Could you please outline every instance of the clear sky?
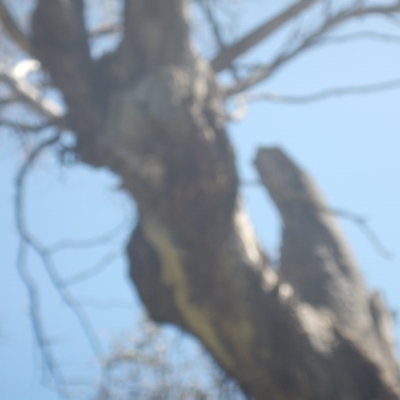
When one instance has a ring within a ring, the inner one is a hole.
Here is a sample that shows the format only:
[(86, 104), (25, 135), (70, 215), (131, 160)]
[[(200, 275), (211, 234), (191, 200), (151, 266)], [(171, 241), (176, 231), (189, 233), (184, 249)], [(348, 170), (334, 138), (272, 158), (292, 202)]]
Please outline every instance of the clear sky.
[[(256, 175), (252, 163), (258, 146), (279, 145), (315, 178), (332, 208), (339, 208), (367, 218), (371, 227), (387, 249), (396, 255), (392, 261), (382, 258), (359, 228), (352, 222), (345, 220), (340, 221), (369, 287), (382, 291), (391, 309), (400, 311), (400, 233), (400, 187), (399, 183), (400, 161), (400, 89), (367, 95), (335, 98), (306, 105), (258, 102), (250, 105), (245, 119), (228, 127), (236, 150), (242, 181), (256, 180)], [(106, 349), (111, 340), (135, 328), (141, 308), (135, 293), (127, 279), (127, 265), (122, 253), (136, 213), (127, 196), (118, 189), (118, 179), (104, 169), (94, 169), (79, 165), (60, 168), (50, 154), (45, 154), (39, 161), (29, 177), (26, 200), (26, 212), (29, 228), (43, 244), (51, 244), (63, 239), (93, 238), (120, 226), (114, 240), (101, 247), (61, 252), (55, 258), (59, 272), (65, 277), (95, 265), (106, 256), (113, 260), (100, 274), (89, 280), (71, 287), (71, 292), (81, 301)], [(28, 312), (27, 292), (17, 275), (16, 262), (18, 241), (14, 215), (15, 177), (23, 156), (17, 140), (2, 129), (0, 138), (0, 400), (54, 400), (58, 396), (41, 385), (40, 359), (34, 344)], [(358, 41), (344, 45), (330, 45), (306, 54), (282, 70), (263, 89), (285, 94), (306, 94), (330, 87), (378, 82), (400, 77), (400, 43)], [(60, 363), (69, 377), (80, 378), (87, 376), (96, 368), (93, 355), (76, 321), (51, 286), (39, 260), (31, 253), (28, 262), (30, 272), (41, 289), (44, 320)], [(242, 192), (263, 246), (275, 255), (279, 249), (280, 223), (268, 196), (261, 187), (243, 185)], [(361, 30), (389, 30), (381, 21), (363, 21), (353, 28)], [(259, 16), (254, 9), (242, 26), (255, 21)], [(397, 322), (396, 333), (400, 340), (400, 327)], [(256, 56), (265, 56), (261, 48)]]

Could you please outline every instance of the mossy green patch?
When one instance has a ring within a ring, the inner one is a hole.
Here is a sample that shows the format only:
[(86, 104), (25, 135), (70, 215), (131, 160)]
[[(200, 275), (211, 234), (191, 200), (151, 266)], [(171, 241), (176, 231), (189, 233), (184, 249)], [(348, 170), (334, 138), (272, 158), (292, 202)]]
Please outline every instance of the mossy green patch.
[(162, 266), (162, 279), (165, 284), (173, 289), (175, 298), (176, 304), (182, 314), (193, 331), (212, 351), (218, 360), (228, 369), (235, 369), (235, 361), (224, 347), (213, 327), (213, 319), (208, 310), (202, 308), (194, 304), (190, 300), (190, 289), (187, 281), (185, 269), (185, 252), (175, 244), (168, 230), (159, 223), (153, 219), (146, 218), (144, 225), (146, 235), (158, 253)]

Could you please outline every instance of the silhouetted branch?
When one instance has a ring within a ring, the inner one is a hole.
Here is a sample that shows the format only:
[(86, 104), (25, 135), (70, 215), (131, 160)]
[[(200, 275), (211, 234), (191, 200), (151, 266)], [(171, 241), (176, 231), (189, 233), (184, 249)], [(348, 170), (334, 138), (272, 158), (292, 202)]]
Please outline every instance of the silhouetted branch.
[[(220, 52), (227, 47), (223, 38), (219, 23), (218, 22), (210, 5), (210, 0), (199, 0), (197, 1), (205, 16), (211, 28), (213, 35), (218, 46)], [(236, 68), (232, 62), (228, 67), (232, 74), (235, 79), (239, 79)]]
[(34, 149), (20, 169), (17, 177), (16, 188), (16, 223), (21, 242), (20, 244), (18, 268), (22, 279), (26, 286), (29, 294), (30, 302), (30, 315), (32, 322), (35, 337), (45, 365), (47, 369), (53, 378), (58, 392), (65, 397), (65, 391), (62, 386), (64, 385), (64, 380), (57, 369), (55, 358), (48, 346), (48, 341), (45, 334), (43, 324), (41, 321), (38, 290), (28, 272), (25, 263), (25, 253), (29, 247), (38, 255), (41, 260), (52, 283), (57, 290), (64, 302), (73, 313), (79, 322), (81, 327), (95, 354), (99, 358), (102, 352), (100, 343), (90, 322), (85, 312), (81, 309), (81, 305), (76, 301), (66, 288), (48, 252), (30, 233), (27, 227), (24, 215), (24, 204), (25, 182), (28, 174), (36, 158), (47, 148), (51, 147), (59, 141), (61, 134), (60, 130), (50, 138), (42, 142)]
[(40, 257), (48, 275), (53, 285), (59, 293), (61, 298), (63, 301), (73, 313), (78, 321), (96, 357), (99, 358), (102, 356), (102, 350), (100, 341), (97, 337), (97, 335), (89, 319), (84, 311), (82, 310), (81, 305), (70, 293), (67, 289), (53, 262), (46, 249), (30, 236), (24, 238), (28, 238), (27, 242), (38, 255)]
[(10, 71), (3, 66), (0, 66), (0, 81), (2, 81), (8, 85), (22, 101), (26, 103), (41, 115), (43, 115), (51, 120), (51, 121), (60, 122), (64, 114), (62, 107), (57, 103), (50, 99), (43, 97), (42, 93), (34, 86), (25, 80), (16, 78), (12, 71)]
[(270, 36), (278, 30), (293, 18), (316, 3), (316, 0), (301, 0), (283, 11), (271, 19), (268, 20), (230, 46), (223, 49), (221, 51), (211, 62), (213, 67), (216, 72), (219, 72), (229, 67), (232, 63), (232, 62), (266, 38)]
[(26, 257), (27, 247), (25, 242), (21, 239), (19, 246), (17, 260), (17, 269), (22, 282), (26, 287), (28, 294), (29, 314), (33, 331), (41, 356), (45, 369), (54, 380), (56, 391), (63, 397), (65, 397), (64, 387), (65, 385), (65, 380), (48, 343), (50, 342), (44, 330), (44, 325), (42, 321), (41, 312), (39, 291), (36, 284), (28, 270), (26, 263)]
[(331, 213), (338, 217), (344, 218), (349, 220), (358, 226), (358, 227), (364, 234), (377, 252), (379, 254), (384, 258), (390, 260), (394, 259), (395, 255), (386, 249), (376, 233), (373, 230), (369, 224), (366, 218), (355, 214), (343, 209), (326, 209), (325, 212)]
[(306, 104), (331, 98), (345, 96), (370, 94), (378, 92), (398, 89), (400, 86), (400, 78), (371, 84), (332, 88), (305, 95), (285, 95), (269, 92), (251, 93), (244, 93), (238, 96), (245, 101), (258, 101), (262, 100), (277, 103), (300, 104)]
[(371, 31), (366, 31), (362, 32), (356, 32), (348, 34), (343, 35), (331, 36), (319, 39), (319, 42), (325, 44), (340, 44), (347, 43), (352, 41), (365, 40), (372, 40), (384, 42), (389, 43), (400, 44), (400, 36)]
[(321, 26), (309, 34), (296, 46), (290, 50), (284, 50), (274, 58), (274, 60), (268, 64), (258, 67), (249, 75), (245, 78), (237, 82), (232, 86), (226, 89), (227, 96), (233, 95), (242, 92), (266, 79), (271, 77), (277, 70), (300, 54), (318, 44), (320, 39), (328, 32), (332, 30), (339, 25), (352, 19), (363, 16), (373, 16), (375, 15), (384, 16), (400, 12), (400, 3), (397, 2), (391, 5), (377, 6), (373, 6), (361, 8), (353, 8), (341, 11), (333, 16), (329, 17)]
[(51, 121), (47, 121), (41, 124), (36, 124), (36, 125), (24, 123), (23, 122), (13, 121), (1, 118), (0, 119), (0, 126), (2, 126), (16, 130), (22, 132), (39, 132), (54, 125)]
[(111, 299), (109, 300), (97, 300), (85, 298), (80, 298), (78, 303), (82, 305), (82, 306), (91, 307), (99, 309), (118, 309), (116, 308), (132, 310), (132, 302), (128, 300)]
[(59, 242), (49, 246), (47, 250), (49, 254), (54, 254), (63, 251), (71, 249), (83, 249), (103, 245), (109, 242), (114, 239), (118, 234), (122, 232), (123, 228), (132, 222), (125, 219), (123, 221), (113, 228), (107, 232), (97, 237), (88, 239), (68, 240), (63, 240)]
[(27, 53), (31, 53), (31, 48), (29, 40), (19, 27), (6, 6), (3, 1), (0, 1), (0, 20), (6, 31), (12, 39), (21, 49)]
[(19, 171), (17, 178), (17, 185), (15, 203), (17, 229), (20, 237), (20, 241), (18, 253), (17, 268), (22, 281), (28, 291), (29, 303), (29, 314), (35, 339), (37, 343), (45, 369), (47, 370), (54, 381), (55, 387), (60, 396), (64, 398), (66, 395), (64, 387), (65, 385), (65, 380), (49, 345), (49, 340), (45, 332), (41, 314), (39, 292), (37, 286), (28, 270), (26, 263), (26, 254), (28, 249), (31, 245), (32, 240), (25, 227), (25, 223), (23, 215), (24, 187), (24, 182), (32, 164), (43, 150), (55, 144), (59, 139), (59, 132), (57, 134), (44, 141), (33, 151)]
[(100, 273), (106, 268), (115, 260), (121, 255), (121, 250), (116, 250), (118, 251), (111, 252), (100, 260), (96, 265), (86, 270), (72, 276), (68, 278), (63, 278), (63, 286), (69, 286), (77, 284), (91, 278), (96, 275)]
[(220, 51), (221, 51), (226, 47), (225, 42), (223, 38), (220, 26), (218, 22), (210, 5), (210, 1), (208, 0), (197, 0), (197, 2), (202, 10), (211, 28), (213, 35), (218, 46)]

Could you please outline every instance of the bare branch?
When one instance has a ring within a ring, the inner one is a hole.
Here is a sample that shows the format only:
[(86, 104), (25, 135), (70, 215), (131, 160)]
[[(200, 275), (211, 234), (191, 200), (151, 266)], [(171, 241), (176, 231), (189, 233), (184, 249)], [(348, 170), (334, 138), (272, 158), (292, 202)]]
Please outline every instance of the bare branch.
[(344, 35), (333, 36), (322, 38), (318, 42), (325, 44), (340, 44), (347, 43), (351, 41), (362, 40), (372, 40), (384, 42), (389, 43), (400, 44), (400, 36), (371, 31), (366, 31), (362, 32), (356, 32)]
[(39, 132), (54, 125), (52, 122), (47, 121), (41, 124), (34, 125), (30, 124), (22, 123), (23, 122), (13, 121), (9, 120), (0, 118), (0, 126), (2, 126), (10, 128), (18, 131), (25, 132)]
[[(213, 35), (218, 46), (220, 51), (226, 48), (225, 40), (223, 39), (221, 30), (217, 20), (212, 9), (210, 5), (210, 0), (198, 0), (199, 5), (206, 17), (211, 28)], [(236, 68), (232, 62), (228, 67), (232, 73), (233, 77), (237, 80), (239, 77)]]
[(31, 48), (30, 43), (27, 37), (18, 26), (8, 9), (1, 0), (0, 1), (0, 20), (6, 31), (15, 43), (24, 51), (29, 54), (31, 52)]
[(130, 221), (128, 223), (125, 219), (115, 227), (111, 229), (107, 232), (98, 237), (84, 240), (64, 240), (49, 246), (47, 250), (49, 254), (52, 254), (70, 249), (87, 248), (103, 245), (109, 242), (115, 238), (117, 234), (121, 233), (124, 227), (127, 226)]
[(216, 72), (219, 72), (229, 67), (234, 60), (239, 57), (266, 38), (271, 35), (284, 25), (291, 19), (316, 3), (317, 0), (301, 0), (288, 8), (276, 16), (262, 24), (254, 30), (230, 46), (223, 49), (211, 62), (211, 64)]
[(208, 0), (198, 0), (197, 2), (202, 10), (210, 26), (215, 39), (219, 47), (220, 51), (226, 47), (222, 34), (220, 27), (217, 21), (213, 11), (210, 6), (210, 1)]
[(96, 76), (94, 61), (91, 57), (88, 41), (84, 14), (86, 1), (69, 1), (38, 0), (31, 19), (31, 40), (35, 55), (40, 61), (44, 69), (48, 71), (54, 84), (62, 93), (68, 108), (69, 121), (73, 126), (72, 131), (79, 132), (78, 139), (89, 140), (93, 144), (93, 135), (102, 129), (103, 116), (100, 111), (98, 103), (101, 83), (96, 83)]
[(382, 243), (378, 236), (373, 230), (364, 217), (357, 215), (342, 209), (326, 209), (325, 212), (332, 213), (333, 215), (347, 219), (355, 223), (364, 234), (379, 255), (388, 260), (393, 260), (395, 257), (395, 255), (387, 250)]
[(81, 304), (73, 297), (67, 289), (62, 278), (60, 276), (55, 265), (52, 261), (45, 248), (38, 243), (35, 239), (28, 235), (24, 238), (29, 240), (26, 241), (38, 255), (41, 258), (47, 273), (52, 283), (59, 293), (62, 300), (73, 313), (78, 321), (91, 347), (93, 352), (99, 360), (103, 352), (100, 340), (99, 340), (95, 331), (88, 317), (83, 309)]
[(29, 301), (29, 314), (34, 334), (42, 359), (45, 368), (50, 374), (54, 381), (56, 392), (63, 398), (68, 397), (65, 391), (65, 379), (58, 365), (51, 349), (50, 342), (44, 330), (44, 325), (42, 321), (39, 292), (37, 286), (27, 268), (26, 261), (27, 246), (24, 240), (21, 238), (18, 251), (17, 262), (17, 269), (22, 282), (27, 289)]
[(18, 253), (17, 268), (22, 281), (27, 289), (29, 298), (29, 313), (35, 338), (45, 367), (54, 381), (56, 389), (60, 396), (65, 397), (65, 389), (64, 391), (65, 380), (58, 366), (52, 351), (49, 345), (49, 341), (45, 332), (41, 316), (39, 294), (37, 287), (27, 268), (26, 261), (26, 255), (29, 245), (30, 238), (25, 229), (25, 225), (22, 212), (23, 206), (24, 182), (31, 165), (36, 158), (43, 150), (57, 142), (59, 138), (58, 134), (41, 143), (32, 153), (20, 170), (17, 179), (16, 204), (16, 217), (17, 227), (20, 237), (20, 241)]
[(79, 303), (83, 306), (91, 307), (99, 309), (112, 309), (119, 308), (123, 309), (132, 310), (132, 304), (133, 303), (128, 300), (110, 299), (112, 300), (100, 300), (102, 301), (90, 299), (80, 298)]
[[(368, 223), (367, 219), (348, 210), (318, 205), (319, 206), (314, 205), (319, 212), (333, 215), (339, 218), (347, 219), (358, 227), (365, 236), (377, 253), (383, 258), (388, 260), (392, 260), (396, 257), (393, 253), (387, 250), (377, 235)], [(309, 201), (306, 197), (298, 195), (294, 191), (278, 189), (273, 189), (278, 192), (281, 196), (289, 199), (307, 203)], [(263, 182), (259, 180), (242, 180), (241, 185), (248, 187), (256, 187), (258, 188), (263, 186)]]
[(365, 85), (361, 85), (342, 87), (327, 89), (314, 93), (306, 95), (283, 95), (269, 92), (251, 93), (245, 93), (242, 95), (238, 95), (245, 101), (258, 101), (262, 100), (277, 103), (284, 103), (301, 105), (336, 97), (354, 95), (359, 95), (370, 94), (378, 92), (398, 89), (400, 86), (400, 78), (397, 79)]
[(319, 43), (319, 41), (322, 36), (336, 27), (341, 24), (356, 17), (377, 15), (384, 16), (400, 12), (400, 3), (397, 2), (392, 5), (378, 6), (374, 6), (363, 8), (359, 8), (342, 11), (326, 20), (320, 27), (310, 34), (299, 44), (292, 50), (280, 53), (272, 62), (267, 65), (262, 66), (258, 68), (247, 77), (242, 80), (237, 82), (225, 91), (228, 96), (242, 92), (268, 78), (275, 72), (285, 64), (300, 54)]
[(13, 73), (3, 66), (0, 66), (0, 81), (2, 81), (12, 88), (20, 99), (25, 102), (37, 112), (53, 121), (60, 121), (64, 115), (64, 111), (60, 105), (50, 99), (44, 97), (38, 89), (24, 79), (17, 79)]
[(90, 268), (80, 273), (74, 275), (68, 278), (63, 279), (63, 286), (69, 286), (77, 284), (91, 278), (96, 275), (100, 273), (119, 257), (121, 256), (121, 250), (111, 252), (101, 259), (97, 264)]
[[(25, 221), (24, 212), (24, 201), (25, 183), (27, 176), (30, 171), (34, 161), (45, 149), (55, 144), (59, 141), (61, 134), (59, 130), (55, 135), (39, 144), (32, 152), (20, 169), (17, 177), (16, 188), (16, 220), (17, 230), (21, 239), (20, 250), (20, 260), (23, 260), (26, 249), (31, 248), (41, 259), (48, 275), (51, 281), (65, 303), (74, 314), (78, 320), (83, 331), (93, 350), (98, 358), (102, 353), (102, 351), (100, 343), (85, 312), (80, 308), (81, 306), (66, 289), (60, 276), (47, 251), (29, 232)], [(62, 392), (62, 383), (59, 373), (55, 369), (56, 362), (54, 356), (48, 348), (43, 326), (41, 322), (37, 290), (26, 269), (25, 262), (19, 261), (19, 267), (20, 275), (26, 285), (32, 304), (30, 304), (31, 316), (35, 337), (42, 355), (46, 367), (55, 381), (58, 392)]]

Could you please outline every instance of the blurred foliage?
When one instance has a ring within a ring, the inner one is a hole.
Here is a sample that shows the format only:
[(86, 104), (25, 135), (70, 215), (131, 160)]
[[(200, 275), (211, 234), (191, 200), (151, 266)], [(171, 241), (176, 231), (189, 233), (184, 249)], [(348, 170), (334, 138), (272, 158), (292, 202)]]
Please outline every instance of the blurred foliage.
[(192, 343), (188, 344), (184, 334), (174, 329), (161, 329), (149, 321), (145, 321), (137, 332), (128, 338), (121, 338), (115, 341), (109, 357), (104, 360), (104, 368), (103, 377), (97, 394), (93, 400), (129, 400), (133, 399), (164, 400), (244, 400), (245, 398), (236, 384), (217, 366), (200, 346)]

